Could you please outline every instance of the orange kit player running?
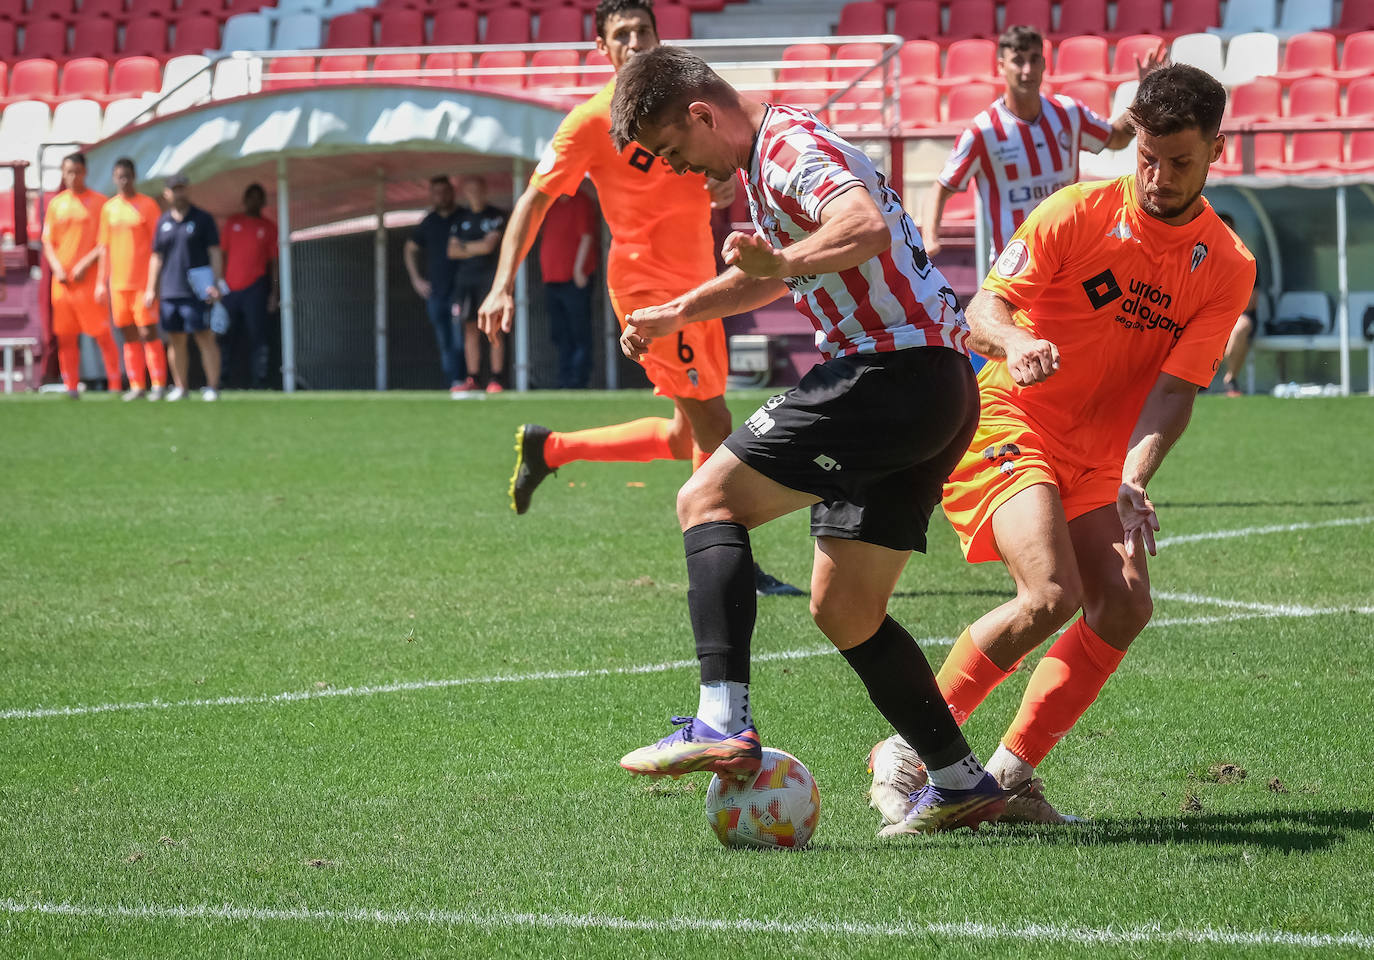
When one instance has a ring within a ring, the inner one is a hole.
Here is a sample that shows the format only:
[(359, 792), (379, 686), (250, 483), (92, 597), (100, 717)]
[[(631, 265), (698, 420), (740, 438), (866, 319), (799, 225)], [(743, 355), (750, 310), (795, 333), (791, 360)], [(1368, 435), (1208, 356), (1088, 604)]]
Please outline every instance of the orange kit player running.
[[(699, 172), (678, 177), (667, 164), (634, 142), (618, 152), (610, 141), (610, 107), (615, 81), (569, 113), (513, 210), (503, 239), (496, 277), (478, 315), (479, 327), (492, 339), (510, 332), (514, 310), (513, 293), (516, 270), (530, 249), (548, 209), (559, 196), (575, 193), (585, 176), (592, 178), (613, 237), (608, 255), (607, 282), (613, 309), (622, 326), (633, 311), (667, 302), (716, 276), (710, 216), (711, 204), (727, 205), (734, 197), (735, 181), (712, 182)], [(518, 514), (525, 514), (536, 486), (557, 468), (573, 461), (644, 462), (660, 459), (692, 460), (695, 467), (702, 463), (731, 431), (731, 417), (723, 396), (729, 359), (720, 319), (694, 324), (672, 337), (656, 342), (640, 361), (658, 396), (671, 398), (676, 409), (671, 419), (655, 417), (563, 434), (531, 423), (517, 430), (517, 462), (511, 486), (512, 505)], [(618, 71), (631, 55), (659, 46), (651, 0), (601, 0), (596, 9), (597, 47)], [(801, 595), (801, 591), (756, 569), (756, 588), (760, 594)]]
[[(1082, 614), (1051, 647), (1030, 678), (1018, 713), (986, 767), (1010, 794), (1003, 822), (1057, 823), (1065, 820), (1046, 800), (1034, 770), (1090, 706), (1153, 614), (1145, 552), (1153, 553), (1158, 520), (1145, 488), (1189, 421), (1196, 393), (1214, 377), (1236, 316), (1246, 307), (1256, 273), (1253, 257), (1202, 197), (1209, 165), (1220, 157), (1225, 139), (1218, 134), (1227, 96), (1218, 81), (1194, 67), (1174, 64), (1144, 77), (1130, 114), (1138, 133), (1137, 172), (1119, 180), (1064, 187), (1034, 210), (1006, 247), (967, 311), (973, 347), (993, 359), (980, 374), (981, 420), (973, 441), (945, 487), (943, 505), (970, 562), (1002, 560), (1015, 582), (1018, 594), (965, 629), (937, 676), (942, 695), (960, 723), (1034, 650), (1080, 610)], [(902, 741), (890, 737), (871, 752), (873, 804), (889, 822), (904, 816), (907, 794), (925, 780), (913, 753)]]
[(105, 365), (109, 389), (119, 390), (122, 380), (118, 352), (111, 334), (108, 309), (96, 301), (98, 247), (97, 238), (100, 212), (106, 197), (86, 187), (86, 158), (78, 151), (67, 156), (62, 160), (61, 173), (64, 189), (53, 198), (46, 211), (42, 233), (43, 250), (52, 273), (51, 293), (53, 330), (58, 342), (59, 370), (68, 395), (74, 399), (79, 397), (80, 365), (80, 336), (83, 332), (97, 341)]
[(161, 209), (156, 200), (135, 191), (135, 168), (132, 159), (122, 157), (114, 164), (113, 179), (118, 191), (101, 208), (98, 236), (100, 265), (96, 294), (97, 302), (109, 303), (115, 326), (122, 338), (124, 363), (130, 387), (122, 399), (129, 401), (145, 396), (145, 381), (151, 375), (151, 391), (146, 394), (149, 400), (161, 400), (165, 389), (168, 369), (165, 348), (157, 332), (158, 315), (156, 310), (145, 303), (144, 294), (147, 284), (147, 273), (154, 235)]

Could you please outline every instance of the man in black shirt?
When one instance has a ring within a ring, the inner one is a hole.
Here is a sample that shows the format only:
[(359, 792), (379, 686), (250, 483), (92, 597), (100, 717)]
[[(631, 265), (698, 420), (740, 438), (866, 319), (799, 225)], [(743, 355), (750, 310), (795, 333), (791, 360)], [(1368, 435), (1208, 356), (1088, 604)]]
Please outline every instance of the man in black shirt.
[[(457, 243), (450, 243), (449, 256), (457, 265), (451, 315), (463, 323), (465, 356), (467, 360), (466, 388), (475, 388), (480, 365), (480, 333), (476, 323), (478, 309), (493, 285), (501, 239), (507, 220), (507, 213), (488, 204), (487, 184), (480, 176), (467, 176), (461, 182), (464, 204), (458, 211)], [(503, 390), (504, 371), (504, 343), (498, 339), (491, 343), (490, 374), (486, 387), (488, 394)]]
[[(457, 261), (450, 258), (450, 247), (457, 242), (460, 215), (453, 186), (446, 174), (431, 177), (429, 188), (432, 209), (414, 229), (404, 248), (404, 261), (416, 293), (425, 300), (428, 317), (434, 328), (444, 374), (449, 383), (451, 396), (462, 396), (467, 391), (463, 347), (456, 334), (452, 308)], [(425, 255), (425, 273), (420, 273), (419, 256), (422, 250)]]

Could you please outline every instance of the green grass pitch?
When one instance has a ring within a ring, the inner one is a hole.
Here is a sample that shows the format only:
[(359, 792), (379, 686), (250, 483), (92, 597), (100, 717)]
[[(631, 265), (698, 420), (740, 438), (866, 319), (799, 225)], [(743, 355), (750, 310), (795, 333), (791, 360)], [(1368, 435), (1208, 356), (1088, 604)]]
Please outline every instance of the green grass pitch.
[[(507, 506), (513, 428), (525, 420), (576, 429), (666, 410), (643, 393), (510, 395), (458, 403), (430, 395), (227, 396), (220, 404), (120, 404), (112, 398), (11, 398), (0, 404), (4, 536), (0, 541), (0, 957), (801, 956), (1077, 957), (1348, 956), (1374, 951), (1374, 521), (1374, 402), (1200, 399), (1191, 428), (1152, 486), (1167, 541), (1152, 566), (1157, 616), (1100, 699), (1041, 768), (1051, 800), (1091, 823), (879, 842), (866, 798), (865, 751), (887, 732), (850, 671), (810, 622), (805, 599), (761, 599), (753, 700), (764, 741), (800, 755), (820, 782), (823, 815), (812, 849), (788, 855), (720, 848), (703, 819), (704, 776), (650, 786), (616, 767), (620, 754), (666, 733), (668, 714), (692, 711), (697, 693), (673, 495), (687, 473), (681, 463), (571, 465), (547, 482), (524, 518)], [(930, 554), (909, 564), (891, 608), (938, 664), (961, 627), (1009, 594), (1001, 567), (965, 565), (947, 524), (936, 518)], [(755, 553), (769, 572), (804, 585), (812, 552), (802, 514), (757, 531)], [(966, 727), (976, 751), (988, 756), (1015, 710), (1026, 675), (1000, 687)], [(737, 423), (766, 394), (733, 395)]]

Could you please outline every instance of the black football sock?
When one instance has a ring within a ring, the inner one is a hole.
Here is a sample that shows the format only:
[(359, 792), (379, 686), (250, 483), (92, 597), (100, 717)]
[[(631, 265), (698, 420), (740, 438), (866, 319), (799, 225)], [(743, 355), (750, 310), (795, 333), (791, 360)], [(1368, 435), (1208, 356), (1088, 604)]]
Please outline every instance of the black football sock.
[(757, 603), (751, 547), (746, 527), (732, 522), (708, 522), (691, 527), (683, 534), (689, 583), (688, 604), (703, 684), (721, 681), (750, 682), (750, 643), (756, 617)]
[(859, 645), (841, 652), (864, 683), (873, 703), (892, 726), (914, 749), (928, 769), (942, 768), (962, 760), (970, 754), (970, 749), (941, 694), (934, 674), (916, 642), (902, 626), (888, 615), (871, 638)]

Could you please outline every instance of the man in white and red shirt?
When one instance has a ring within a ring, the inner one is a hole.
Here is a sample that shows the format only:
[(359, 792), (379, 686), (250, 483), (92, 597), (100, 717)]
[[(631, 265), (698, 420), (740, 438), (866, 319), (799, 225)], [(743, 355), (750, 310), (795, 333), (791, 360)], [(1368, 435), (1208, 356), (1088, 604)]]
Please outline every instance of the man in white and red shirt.
[(269, 314), (276, 308), (278, 231), (275, 223), (261, 214), (266, 201), (265, 188), (253, 182), (246, 188), (242, 200), (244, 212), (228, 217), (221, 232), (225, 263), (225, 282), (229, 289), (221, 300), (230, 322), (230, 329), (219, 337), (225, 381), (231, 381), (235, 375), (236, 345), (246, 339), (248, 347), (250, 385), (257, 390), (266, 387), (269, 356), (267, 329)]
[[(970, 179), (975, 177), (990, 230), (990, 263), (997, 256), (1019, 226), (1040, 202), (1062, 187), (1078, 181), (1080, 150), (1094, 152), (1125, 147), (1135, 135), (1126, 114), (1112, 122), (1104, 119), (1082, 103), (1068, 96), (1041, 94), (1045, 65), (1043, 36), (1033, 26), (1009, 26), (998, 40), (998, 66), (1006, 83), (1003, 95), (971, 121), (958, 140), (935, 184), (927, 194), (921, 228), (929, 256), (940, 253), (939, 227), (947, 201), (967, 188)], [(1142, 77), (1164, 60), (1163, 47), (1138, 66)]]
[(731, 434), (681, 490), (678, 501), (689, 579), (688, 603), (702, 675), (698, 716), (678, 719), (675, 733), (624, 756), (620, 765), (634, 773), (659, 776), (706, 770), (739, 777), (759, 769), (761, 745), (749, 711), (749, 650), (755, 615), (749, 529), (807, 506), (816, 548), (811, 593), (814, 619), (863, 680), (876, 707), (898, 731), (909, 731), (932, 779), (897, 832), (929, 832), (995, 821), (1006, 803), (1000, 788), (983, 770), (941, 702), (932, 672), (915, 641), (887, 612), (887, 602), (912, 550), (925, 551), (928, 519), (977, 422), (977, 390), (965, 345), (969, 331), (946, 280), (929, 260), (898, 196), (865, 156), (802, 109), (768, 106), (743, 97), (697, 57), (680, 48), (662, 47), (634, 56), (620, 71), (611, 107), (611, 136), (618, 148), (633, 140), (674, 168), (723, 179), (740, 171), (749, 198), (755, 234), (732, 233), (724, 243), (725, 273), (666, 304), (633, 311), (622, 334), (622, 347), (632, 358), (691, 323), (757, 308), (787, 293), (812, 324), (823, 357), (794, 390), (772, 397)]

